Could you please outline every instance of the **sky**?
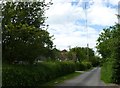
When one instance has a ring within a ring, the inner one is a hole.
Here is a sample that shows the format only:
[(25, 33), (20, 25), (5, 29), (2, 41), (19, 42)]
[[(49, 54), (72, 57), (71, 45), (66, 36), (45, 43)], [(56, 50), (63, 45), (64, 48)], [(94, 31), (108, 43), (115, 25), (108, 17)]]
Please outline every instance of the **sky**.
[[(93, 48), (95, 51), (96, 41), (103, 29), (104, 28), (111, 26), (115, 24), (115, 22), (118, 22), (117, 16), (115, 14), (119, 13), (118, 12), (118, 7), (117, 9), (118, 1), (119, 0), (52, 0), (53, 4), (53, 5), (50, 6), (49, 10), (45, 11), (47, 12), (45, 13), (48, 18), (46, 21), (46, 24), (50, 25), (49, 26), (48, 30), (50, 34), (50, 35), (54, 35), (55, 40), (54, 38), (53, 42), (57, 49), (63, 50), (64, 49), (68, 50), (70, 46), (72, 48), (75, 47), (86, 47), (88, 42), (90, 48)], [(50, 1), (51, 0), (46, 0), (46, 3)], [(86, 25), (86, 17), (87, 19), (87, 28)], [(86, 10), (85, 7), (85, 1), (86, 3)]]

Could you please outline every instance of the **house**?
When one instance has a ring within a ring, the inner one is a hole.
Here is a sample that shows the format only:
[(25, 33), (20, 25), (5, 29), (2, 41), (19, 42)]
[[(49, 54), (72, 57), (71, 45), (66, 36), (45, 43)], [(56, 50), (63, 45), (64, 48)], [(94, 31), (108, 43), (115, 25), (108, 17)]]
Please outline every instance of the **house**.
[(68, 51), (64, 49), (64, 50), (61, 51), (60, 56), (60, 60), (64, 61), (67, 60), (68, 60)]

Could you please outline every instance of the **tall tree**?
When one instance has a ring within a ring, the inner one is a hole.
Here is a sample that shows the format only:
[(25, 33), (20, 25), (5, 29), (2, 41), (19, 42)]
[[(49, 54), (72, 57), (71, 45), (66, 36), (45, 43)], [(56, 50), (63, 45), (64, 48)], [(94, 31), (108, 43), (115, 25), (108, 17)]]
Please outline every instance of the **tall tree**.
[(48, 5), (43, 1), (39, 2), (7, 2), (3, 4), (2, 11), (2, 26), (3, 32), (2, 36), (3, 44), (3, 61), (7, 61), (10, 63), (11, 63), (15, 60), (21, 61), (19, 60), (25, 61), (29, 61), (27, 62), (33, 63), (36, 57), (37, 57), (40, 55), (47, 56), (45, 57), (50, 57), (49, 52), (51, 51), (53, 44), (52, 39), (52, 35), (51, 37), (46, 29), (48, 29), (47, 28), (45, 24), (45, 20), (46, 18), (44, 14), (45, 10), (45, 9)]
[(113, 37), (114, 37), (113, 45), (114, 43), (113, 47), (115, 47), (111, 50), (113, 50), (112, 53), (113, 51), (112, 58), (114, 62), (113, 61), (113, 66), (112, 79), (114, 83), (120, 84), (120, 74), (119, 76), (120, 72), (120, 24), (118, 24), (113, 27), (115, 27), (114, 31), (115, 30)]
[(112, 83), (113, 82), (119, 84), (120, 84), (120, 74), (119, 76), (120, 72), (120, 25), (118, 24), (115, 25), (103, 30), (103, 31), (100, 35), (97, 41), (98, 42), (97, 45), (98, 52), (102, 55), (103, 58), (102, 63), (106, 65), (104, 66), (109, 66), (109, 69), (107, 69), (106, 68), (106, 73), (107, 71), (110, 72), (107, 70), (112, 69), (111, 72), (112, 70), (110, 77), (109, 77)]

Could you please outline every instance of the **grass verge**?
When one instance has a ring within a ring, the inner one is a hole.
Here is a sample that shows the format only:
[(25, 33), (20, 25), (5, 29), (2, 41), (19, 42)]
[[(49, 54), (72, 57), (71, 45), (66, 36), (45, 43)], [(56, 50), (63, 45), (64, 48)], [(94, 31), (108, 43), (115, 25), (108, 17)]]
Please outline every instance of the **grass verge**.
[(76, 72), (69, 74), (58, 78), (44, 84), (41, 86), (54, 86), (58, 84), (62, 83), (66, 80), (73, 78), (81, 74), (80, 72)]

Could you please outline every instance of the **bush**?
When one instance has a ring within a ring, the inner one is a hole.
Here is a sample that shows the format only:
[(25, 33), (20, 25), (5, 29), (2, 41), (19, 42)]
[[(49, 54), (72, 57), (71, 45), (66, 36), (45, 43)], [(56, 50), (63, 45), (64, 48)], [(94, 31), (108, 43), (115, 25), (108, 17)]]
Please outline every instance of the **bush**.
[(79, 71), (84, 71), (86, 68), (84, 64), (77, 62), (76, 65), (76, 70)]
[(3, 65), (3, 73), (2, 78), (3, 76), (2, 80), (3, 84), (2, 82), (3, 87), (8, 86), (40, 86), (40, 85), (45, 83), (58, 77), (61, 76), (71, 73), (75, 71), (75, 64), (71, 62), (44, 62), (34, 65)]
[(114, 49), (114, 52), (111, 57), (112, 58), (107, 58), (105, 62), (102, 67), (101, 72), (101, 78), (104, 82), (109, 83), (113, 83), (120, 84), (120, 61), (119, 57), (116, 57), (120, 55), (119, 54), (117, 51), (116, 54)]
[(101, 68), (101, 78), (104, 82), (109, 83), (113, 82), (112, 81), (112, 77), (113, 67), (113, 62), (112, 58), (108, 58), (106, 62), (105, 62)]
[(84, 66), (85, 64), (86, 69), (84, 70), (90, 69), (92, 66), (91, 62), (83, 62)]
[[(116, 39), (116, 42), (114, 44), (113, 56), (114, 60), (113, 67), (113, 71), (112, 75), (113, 75), (112, 79), (113, 83), (120, 84), (120, 29), (119, 27), (118, 30), (117, 35), (119, 35)], [(119, 26), (120, 26), (120, 25), (119, 24)]]
[(76, 65), (76, 70), (81, 71), (83, 71), (91, 68), (92, 66), (90, 62), (81, 62), (83, 63), (77, 62)]

